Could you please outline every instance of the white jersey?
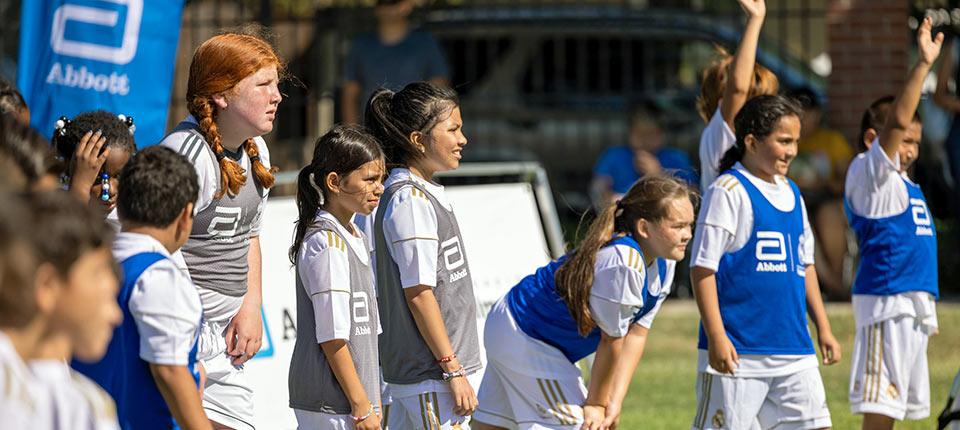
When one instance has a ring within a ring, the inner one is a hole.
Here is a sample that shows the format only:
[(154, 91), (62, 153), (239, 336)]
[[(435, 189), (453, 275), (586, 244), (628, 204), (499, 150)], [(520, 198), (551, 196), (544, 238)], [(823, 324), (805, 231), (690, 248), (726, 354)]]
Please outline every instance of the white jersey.
[[(909, 203), (908, 191), (904, 180), (911, 181), (906, 173), (901, 173), (899, 156), (891, 159), (882, 148), (878, 139), (875, 139), (869, 150), (856, 156), (849, 166), (845, 186), (845, 198), (854, 214), (867, 218), (878, 219), (900, 214), (907, 210)], [(913, 291), (885, 296), (854, 294), (852, 300), (857, 329), (903, 315), (916, 317), (924, 327), (924, 331), (931, 333), (938, 328), (935, 298), (927, 292)]]
[[(202, 309), (199, 296), (195, 287), (176, 264), (167, 258), (152, 265), (143, 272), (136, 282), (128, 303), (129, 309), (134, 318), (140, 337), (139, 357), (150, 363), (165, 365), (187, 366), (189, 362), (189, 354), (197, 341)], [(171, 257), (166, 249), (153, 237), (141, 234), (125, 232), (119, 234), (113, 244), (113, 255), (120, 262), (131, 256), (145, 252), (155, 252)]]
[(94, 430), (120, 430), (114, 399), (95, 382), (83, 375), (72, 370), (65, 361), (51, 359), (32, 360), (29, 365), (39, 381), (41, 381), (49, 391), (57, 429)]
[(736, 145), (736, 138), (734, 132), (729, 126), (723, 118), (718, 103), (718, 107), (701, 135), (699, 150), (700, 165), (701, 169), (700, 180), (700, 190), (707, 190), (719, 174), (720, 161), (725, 153)]
[[(385, 210), (383, 226), (386, 242), (392, 244), (389, 251), (399, 269), (402, 287), (407, 288), (419, 285), (436, 286), (438, 244), (438, 222), (434, 206), (426, 199), (413, 196), (414, 189), (406, 185), (396, 192), (388, 202), (381, 202), (379, 210)], [(424, 189), (446, 208), (452, 210), (452, 206), (445, 196), (444, 187), (431, 181), (427, 181), (415, 175), (405, 168), (394, 168), (385, 183), (385, 189), (400, 181), (413, 181)]]
[[(335, 237), (331, 238), (326, 234), (310, 234), (304, 241), (298, 254), (297, 270), (303, 285), (310, 294), (316, 320), (316, 340), (318, 344), (337, 339), (347, 340), (350, 336), (352, 308), (351, 304), (350, 269), (348, 254), (339, 245), (330, 241), (340, 239)], [(362, 262), (369, 265), (370, 257), (366, 251), (363, 236), (356, 236), (343, 227), (331, 213), (319, 209), (317, 219), (323, 218), (333, 222), (337, 227), (337, 231)], [(360, 232), (357, 226), (353, 225), (354, 230)]]
[[(716, 271), (722, 256), (742, 249), (749, 240), (753, 229), (753, 213), (751, 201), (745, 189), (733, 175), (721, 175), (705, 192), (702, 208), (711, 208), (699, 212), (690, 265)], [(819, 365), (815, 355), (740, 355), (740, 366), (736, 375), (746, 377), (769, 377), (785, 375)], [(774, 207), (781, 211), (788, 212), (793, 211), (796, 200), (792, 189), (784, 177), (776, 176), (776, 184), (768, 183), (747, 171), (742, 164), (737, 163), (734, 167), (755, 186)], [(814, 237), (810, 227), (805, 205), (802, 209), (804, 230), (800, 245), (803, 262), (807, 265), (814, 265)], [(699, 350), (698, 370), (715, 373), (708, 365), (709, 361), (707, 351)]]
[(0, 330), (0, 422), (3, 428), (18, 429), (53, 429), (53, 411), (50, 398), (51, 395), (46, 388), (26, 365), (5, 333)]
[(622, 337), (626, 335), (638, 312), (644, 305), (645, 287), (647, 283), (647, 277), (651, 276), (649, 288), (651, 294), (661, 297), (650, 311), (634, 323), (649, 329), (666, 296), (670, 293), (675, 272), (676, 262), (671, 260), (665, 260), (667, 269), (663, 279), (659, 279), (659, 272), (656, 260), (649, 266), (644, 267), (636, 250), (626, 245), (619, 244), (601, 248), (596, 257), (594, 280), (591, 288), (590, 307), (592, 317), (600, 329), (607, 334), (614, 337)]

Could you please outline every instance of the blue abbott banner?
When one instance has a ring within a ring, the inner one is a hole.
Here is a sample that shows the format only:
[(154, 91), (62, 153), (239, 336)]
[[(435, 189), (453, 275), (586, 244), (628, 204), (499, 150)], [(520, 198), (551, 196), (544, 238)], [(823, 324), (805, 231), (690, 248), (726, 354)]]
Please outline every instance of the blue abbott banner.
[(183, 0), (23, 0), (18, 71), (18, 83), (31, 111), (31, 125), (49, 138), (52, 134), (55, 121), (62, 115), (73, 117), (82, 112), (101, 109), (134, 117), (136, 127), (135, 140), (140, 147), (156, 143), (164, 136), (173, 77)]

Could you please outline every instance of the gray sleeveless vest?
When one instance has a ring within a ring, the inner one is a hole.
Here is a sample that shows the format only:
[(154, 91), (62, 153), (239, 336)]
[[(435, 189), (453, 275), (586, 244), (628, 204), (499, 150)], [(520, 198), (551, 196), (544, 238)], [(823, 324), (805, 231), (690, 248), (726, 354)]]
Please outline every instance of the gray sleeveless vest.
[[(227, 193), (196, 214), (189, 239), (181, 249), (193, 282), (200, 288), (211, 290), (228, 296), (241, 297), (247, 292), (248, 255), (251, 227), (263, 203), (263, 189), (257, 182), (250, 167), (246, 173), (246, 181), (237, 195), (231, 196)], [(181, 132), (192, 134), (183, 141), (179, 151), (195, 165), (200, 151), (207, 151), (214, 164), (217, 179), (220, 175), (220, 168), (214, 153), (194, 123), (182, 122), (174, 129), (174, 133)]]
[[(377, 211), (374, 225), (377, 285), (381, 319), (384, 329), (379, 341), (384, 380), (389, 383), (404, 384), (414, 384), (430, 379), (438, 380), (442, 378), (442, 369), (435, 363), (436, 359), (419, 332), (405, 298), (400, 279), (400, 272), (390, 253), (383, 231), (383, 217), (386, 210), (382, 208)], [(390, 202), (392, 197), (401, 187), (412, 186), (426, 197), (434, 207), (437, 216), (439, 245), (437, 269), (437, 285), (433, 288), (453, 350), (469, 375), (481, 368), (475, 299), (473, 285), (460, 231), (454, 214), (427, 192), (411, 181), (402, 181), (389, 186), (381, 197), (381, 202)]]
[[(297, 336), (292, 355), (288, 379), (290, 408), (330, 414), (350, 414), (352, 410), (350, 403), (334, 374), (315, 336), (316, 330), (314, 308), (297, 270), (296, 284)], [(375, 294), (373, 273), (370, 265), (365, 265), (337, 231), (336, 226), (330, 220), (320, 219), (317, 224), (307, 235), (333, 233), (348, 250), (351, 293), (351, 330), (347, 344), (362, 385), (370, 401), (378, 408), (380, 403), (379, 364), (377, 337), (379, 329), (378, 305)]]

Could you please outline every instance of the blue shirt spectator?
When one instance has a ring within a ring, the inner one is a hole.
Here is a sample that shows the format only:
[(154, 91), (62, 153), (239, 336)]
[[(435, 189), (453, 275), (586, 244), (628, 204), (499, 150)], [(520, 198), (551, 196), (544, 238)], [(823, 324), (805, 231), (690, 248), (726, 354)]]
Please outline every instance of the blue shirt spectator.
[[(616, 194), (625, 194), (632, 184), (641, 178), (645, 174), (637, 168), (635, 151), (628, 145), (609, 147), (600, 157), (594, 168), (594, 176), (609, 178), (611, 186), (610, 191)], [(699, 180), (688, 155), (679, 149), (665, 147), (653, 153), (663, 170), (695, 186)]]

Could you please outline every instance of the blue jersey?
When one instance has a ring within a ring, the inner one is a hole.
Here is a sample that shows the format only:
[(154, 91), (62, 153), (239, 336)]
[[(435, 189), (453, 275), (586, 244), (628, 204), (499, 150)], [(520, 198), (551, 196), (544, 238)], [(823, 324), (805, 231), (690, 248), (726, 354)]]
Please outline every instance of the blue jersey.
[(883, 218), (872, 219), (857, 215), (852, 210), (849, 203), (845, 198), (845, 207), (848, 220), (857, 237), (860, 251), (860, 261), (853, 288), (853, 294), (888, 296), (911, 291), (925, 291), (938, 298), (938, 263), (936, 229), (920, 187), (904, 179), (908, 192), (909, 206), (903, 213)]
[[(507, 305), (518, 326), (526, 335), (543, 342), (559, 350), (573, 363), (596, 351), (601, 337), (600, 329), (596, 327), (586, 336), (581, 336), (565, 301), (556, 293), (555, 272), (567, 259), (566, 255), (524, 278), (506, 294)], [(634, 323), (651, 311), (656, 303), (666, 297), (667, 288), (659, 288), (660, 294), (651, 294), (650, 289), (651, 281), (650, 276), (646, 276), (645, 281), (643, 305), (634, 316)], [(626, 245), (637, 250), (643, 262), (643, 254), (637, 241), (628, 235), (611, 241), (604, 246)], [(659, 277), (656, 281), (661, 283), (666, 275), (667, 263), (661, 258), (657, 260)]]
[[(742, 184), (751, 202), (753, 213), (753, 229), (749, 240), (742, 249), (722, 255), (716, 274), (717, 292), (721, 316), (726, 333), (739, 354), (768, 355), (805, 355), (815, 353), (807, 326), (806, 309), (805, 267), (799, 248), (804, 229), (801, 195), (795, 184), (788, 180), (795, 197), (794, 210), (785, 213), (774, 207), (758, 189), (737, 170), (729, 170), (725, 174), (731, 174)], [(707, 350), (707, 339), (701, 322), (698, 349)]]
[[(123, 279), (118, 301), (123, 313), (123, 322), (115, 329), (106, 354), (99, 362), (92, 364), (81, 363), (75, 360), (70, 364), (74, 369), (92, 379), (107, 391), (116, 402), (118, 419), (123, 430), (161, 429), (179, 429), (151, 374), (148, 363), (140, 358), (140, 336), (134, 319), (129, 309), (128, 303), (137, 281), (143, 272), (157, 262), (165, 258), (163, 254), (152, 252), (145, 252), (129, 257), (121, 263)], [(195, 381), (199, 384), (199, 374), (196, 368), (197, 343), (190, 352), (188, 368), (193, 375)]]

